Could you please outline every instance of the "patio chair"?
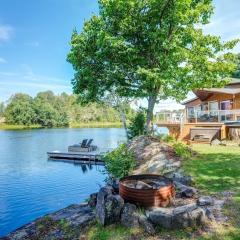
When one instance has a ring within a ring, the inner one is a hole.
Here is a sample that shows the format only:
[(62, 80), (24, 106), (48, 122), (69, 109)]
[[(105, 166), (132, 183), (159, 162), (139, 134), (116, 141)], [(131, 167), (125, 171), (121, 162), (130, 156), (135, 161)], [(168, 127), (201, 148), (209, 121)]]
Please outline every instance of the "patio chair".
[(85, 139), (81, 142), (83, 143), (80, 143), (81, 148), (85, 148), (87, 145), (88, 139)]

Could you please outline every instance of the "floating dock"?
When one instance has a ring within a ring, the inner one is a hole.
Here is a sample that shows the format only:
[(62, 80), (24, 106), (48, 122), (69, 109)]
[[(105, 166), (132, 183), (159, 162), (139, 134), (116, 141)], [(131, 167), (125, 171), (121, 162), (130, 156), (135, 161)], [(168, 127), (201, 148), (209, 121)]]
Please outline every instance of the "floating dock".
[(49, 159), (54, 160), (59, 160), (59, 159), (67, 161), (75, 162), (82, 162), (87, 163), (85, 162), (94, 163), (104, 163), (104, 158), (105, 154), (111, 151), (113, 149), (99, 149), (99, 150), (87, 152), (67, 152), (55, 151), (47, 152)]

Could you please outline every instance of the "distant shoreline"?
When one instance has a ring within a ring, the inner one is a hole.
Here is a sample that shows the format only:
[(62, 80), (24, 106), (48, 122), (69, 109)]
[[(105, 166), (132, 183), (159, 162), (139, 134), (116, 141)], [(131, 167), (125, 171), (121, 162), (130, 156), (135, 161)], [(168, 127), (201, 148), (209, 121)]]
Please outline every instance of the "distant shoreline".
[[(122, 123), (120, 122), (89, 122), (87, 123), (73, 123), (69, 125), (71, 126), (61, 127), (51, 127), (54, 128), (120, 128), (122, 127)], [(40, 125), (28, 125), (30, 126), (24, 125), (19, 125), (7, 124), (3, 123), (5, 124), (0, 124), (0, 130), (27, 130), (36, 129), (47, 128)], [(51, 129), (50, 127), (49, 129)]]

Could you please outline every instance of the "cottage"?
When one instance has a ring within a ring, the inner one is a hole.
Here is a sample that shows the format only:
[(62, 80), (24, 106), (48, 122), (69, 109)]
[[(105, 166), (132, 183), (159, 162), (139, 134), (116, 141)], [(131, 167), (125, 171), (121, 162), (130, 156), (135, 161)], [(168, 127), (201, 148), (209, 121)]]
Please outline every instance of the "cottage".
[(183, 140), (188, 140), (198, 142), (209, 142), (216, 138), (221, 139), (229, 138), (232, 139), (240, 139), (240, 79), (232, 79), (230, 83), (223, 88), (200, 89), (193, 92), (197, 97), (182, 103), (186, 107), (183, 113), (165, 113), (157, 114), (157, 125), (161, 127), (168, 127), (170, 134)]

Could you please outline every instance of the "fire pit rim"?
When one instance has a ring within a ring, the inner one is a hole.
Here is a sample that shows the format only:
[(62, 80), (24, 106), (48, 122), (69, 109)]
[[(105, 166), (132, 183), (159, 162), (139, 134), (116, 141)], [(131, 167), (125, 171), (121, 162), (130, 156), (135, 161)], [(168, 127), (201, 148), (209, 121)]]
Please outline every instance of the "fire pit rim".
[[(135, 175), (131, 175), (123, 177), (119, 179), (119, 184), (124, 186), (124, 188), (133, 189), (137, 191), (142, 191), (142, 189), (132, 188), (126, 185), (123, 185), (124, 181), (127, 180), (144, 180), (144, 177), (146, 178), (150, 177), (148, 178), (154, 177), (164, 179), (162, 180), (167, 181), (167, 185), (162, 187), (158, 189), (144, 189), (144, 191), (155, 191), (161, 189), (163, 189), (167, 187), (173, 186), (173, 180), (164, 176), (157, 174), (133, 174)], [(138, 178), (138, 179), (136, 178), (137, 176)], [(143, 176), (143, 179), (140, 178), (142, 178)]]

